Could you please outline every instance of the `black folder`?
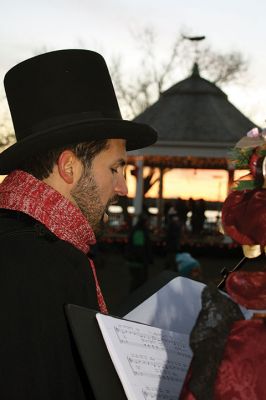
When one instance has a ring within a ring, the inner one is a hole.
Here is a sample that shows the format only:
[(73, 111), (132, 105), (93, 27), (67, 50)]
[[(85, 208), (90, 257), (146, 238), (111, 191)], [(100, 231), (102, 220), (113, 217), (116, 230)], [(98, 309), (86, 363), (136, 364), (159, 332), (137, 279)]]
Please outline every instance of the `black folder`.
[[(71, 304), (65, 306), (66, 316), (84, 367), (96, 400), (108, 400), (112, 399), (119, 400), (127, 400), (123, 387), (117, 374), (107, 349), (95, 316), (98, 311)], [(169, 271), (165, 271), (149, 281), (137, 290), (124, 302), (123, 306), (117, 309), (116, 316), (121, 317), (128, 313), (150, 296), (155, 293), (162, 287), (177, 276), (177, 274)]]
[(97, 311), (71, 304), (67, 304), (65, 308), (66, 315), (77, 347), (84, 367), (96, 400), (108, 400), (112, 399), (121, 400), (127, 400), (126, 396), (107, 349), (95, 316)]

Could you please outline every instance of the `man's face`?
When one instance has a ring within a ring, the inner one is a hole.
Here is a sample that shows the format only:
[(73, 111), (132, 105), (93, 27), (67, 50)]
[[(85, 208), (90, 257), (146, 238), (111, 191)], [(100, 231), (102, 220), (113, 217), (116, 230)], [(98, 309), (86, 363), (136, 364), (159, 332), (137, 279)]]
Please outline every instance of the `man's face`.
[(124, 175), (124, 166), (126, 162), (126, 156), (125, 141), (121, 139), (111, 139), (108, 143), (108, 147), (102, 151), (93, 159), (91, 168), (84, 168), (81, 176), (76, 186), (72, 189), (71, 194), (75, 202), (87, 219), (95, 233), (99, 232), (100, 229), (103, 222), (107, 222), (108, 218), (106, 212), (110, 204), (116, 202), (118, 196), (126, 196), (128, 191)]

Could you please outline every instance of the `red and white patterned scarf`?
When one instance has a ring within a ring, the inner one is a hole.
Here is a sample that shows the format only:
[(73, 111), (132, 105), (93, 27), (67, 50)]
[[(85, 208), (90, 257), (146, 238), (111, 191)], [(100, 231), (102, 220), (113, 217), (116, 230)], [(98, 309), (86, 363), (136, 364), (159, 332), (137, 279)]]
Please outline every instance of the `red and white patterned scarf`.
[[(9, 174), (0, 185), (0, 208), (18, 211), (22, 212), (32, 217), (44, 225), (60, 239), (70, 243), (87, 255), (90, 246), (96, 242), (94, 233), (85, 217), (78, 208), (58, 192), (44, 182), (23, 171), (17, 170)], [(94, 263), (90, 259), (90, 264), (95, 279), (97, 296), (100, 312), (107, 313), (107, 309), (104, 300), (97, 278)]]

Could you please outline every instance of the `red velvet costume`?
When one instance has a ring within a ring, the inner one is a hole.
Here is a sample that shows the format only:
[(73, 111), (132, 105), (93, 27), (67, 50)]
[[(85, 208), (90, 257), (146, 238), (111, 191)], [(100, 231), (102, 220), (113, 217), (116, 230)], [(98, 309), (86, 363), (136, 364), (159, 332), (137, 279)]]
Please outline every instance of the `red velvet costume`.
[[(209, 379), (210, 374), (202, 375), (196, 369), (198, 355), (194, 351), (194, 358), (180, 397), (181, 400), (266, 400), (266, 383), (264, 379), (266, 366), (266, 314), (262, 311), (266, 309), (266, 272), (235, 272), (228, 275), (226, 282), (226, 290), (234, 302), (249, 309), (261, 311), (254, 314), (254, 318), (250, 320), (239, 319), (232, 322), (224, 343), (221, 344), (221, 359), (214, 373), (214, 380)], [(252, 190), (234, 191), (230, 194), (223, 205), (222, 216), (222, 222), (225, 233), (241, 244), (247, 246), (260, 246), (260, 252), (265, 251), (266, 241), (266, 190), (262, 188)], [(208, 341), (208, 352), (212, 352), (212, 344), (207, 339), (202, 345), (202, 350)], [(212, 355), (206, 353), (206, 362), (210, 363)], [(204, 387), (212, 386), (207, 397)], [(196, 389), (193, 382), (201, 382)], [(204, 369), (204, 360), (201, 358), (201, 364)], [(219, 340), (219, 331), (216, 339)]]
[[(217, 400), (262, 400), (266, 398), (266, 384), (264, 379), (266, 364), (266, 325), (264, 317), (250, 320), (240, 320), (233, 322), (223, 350), (222, 360), (216, 372), (216, 378), (214, 383), (212, 399)], [(233, 300), (246, 307), (253, 309), (262, 310), (266, 310), (266, 273), (262, 272), (237, 272), (229, 275), (226, 282), (227, 291)], [(193, 373), (193, 366), (189, 372), (180, 400), (198, 400), (205, 399), (204, 394), (195, 396), (190, 388), (190, 384)], [(213, 384), (206, 380), (205, 385)]]

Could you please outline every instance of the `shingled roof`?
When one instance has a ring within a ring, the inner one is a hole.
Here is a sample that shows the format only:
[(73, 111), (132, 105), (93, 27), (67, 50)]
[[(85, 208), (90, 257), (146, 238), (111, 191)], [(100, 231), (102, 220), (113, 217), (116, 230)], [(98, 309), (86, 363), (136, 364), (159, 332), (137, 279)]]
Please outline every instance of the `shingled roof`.
[(186, 79), (181, 81), (162, 93), (158, 101), (147, 109), (135, 119), (135, 121), (149, 124), (158, 131), (159, 135), (157, 144), (151, 147), (138, 152), (138, 154), (152, 154), (188, 156), (188, 155), (208, 157), (225, 157), (229, 148), (234, 146), (237, 141), (249, 130), (256, 125), (242, 114), (228, 99), (226, 94), (214, 84), (200, 76), (197, 64), (195, 64), (191, 76)]

